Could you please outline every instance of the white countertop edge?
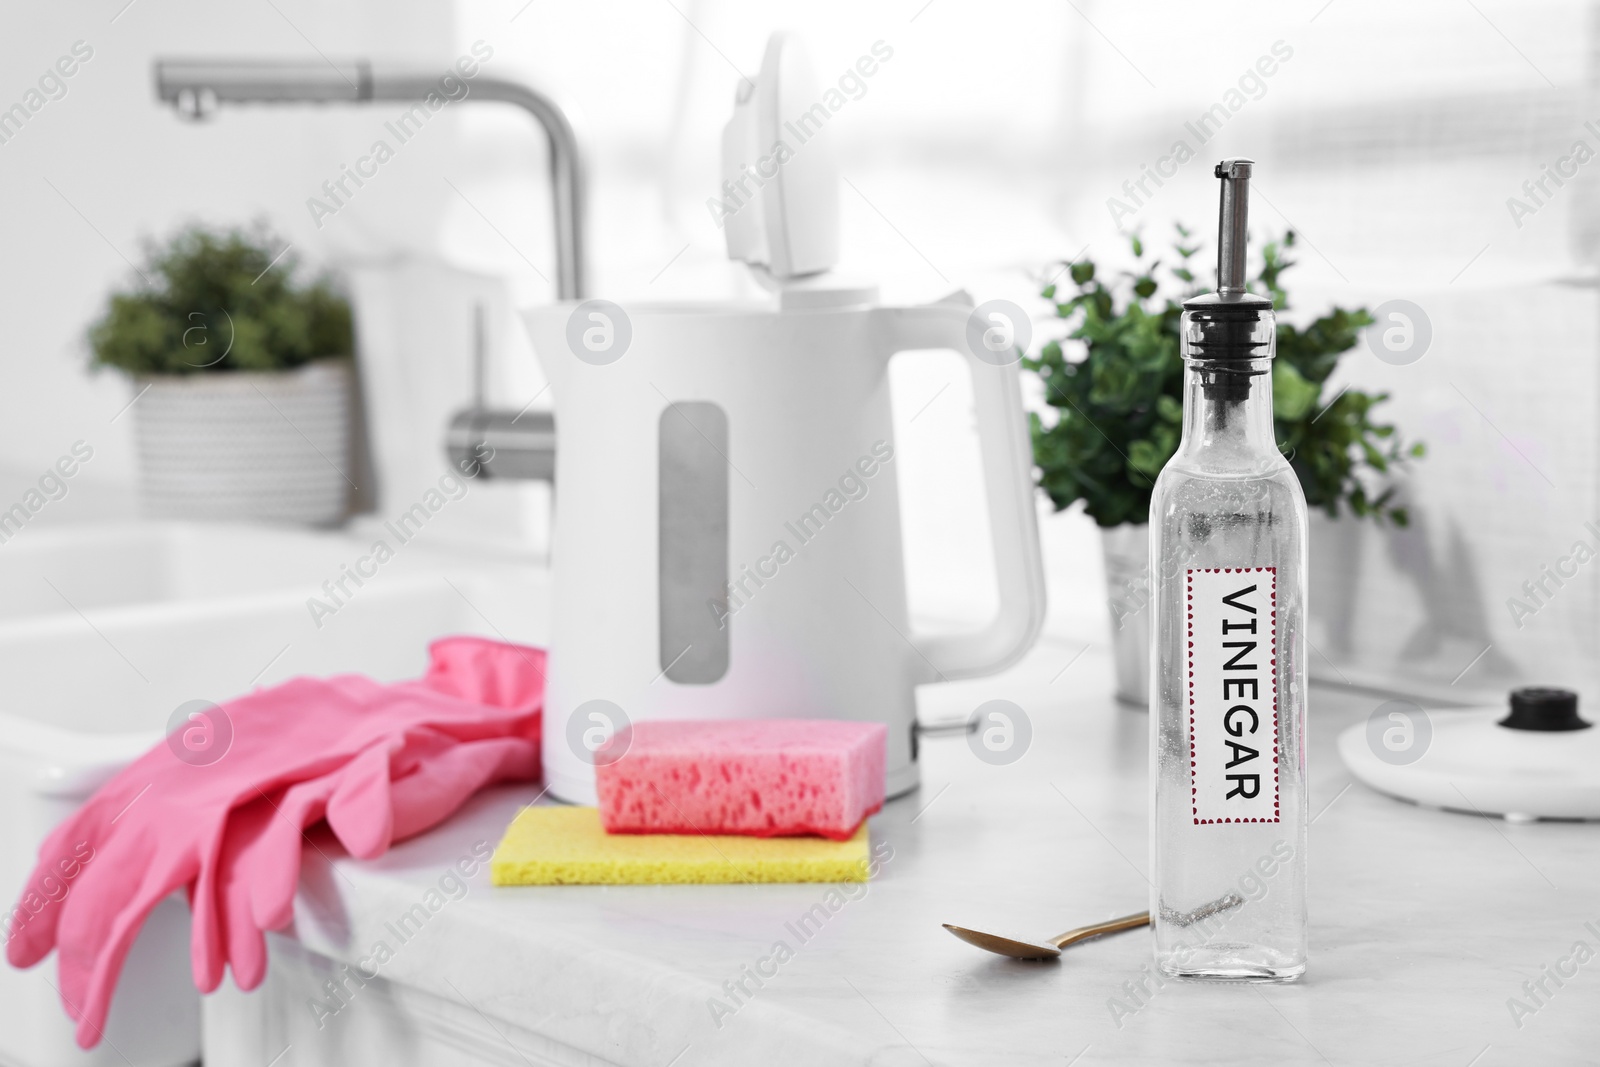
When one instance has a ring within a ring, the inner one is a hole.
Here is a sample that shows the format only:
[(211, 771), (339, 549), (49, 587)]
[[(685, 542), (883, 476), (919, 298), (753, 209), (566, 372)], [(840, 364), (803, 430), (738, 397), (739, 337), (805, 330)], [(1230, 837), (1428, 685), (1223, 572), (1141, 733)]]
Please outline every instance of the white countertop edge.
[[(718, 1027), (710, 1002), (732, 1003), (721, 988), (690, 973), (645, 958), (596, 946), (530, 914), (542, 894), (644, 893), (662, 891), (695, 892), (698, 887), (494, 887), (485, 862), (479, 865), (459, 900), (440, 893), (444, 902), (420, 930), (395, 928), (399, 917), (419, 903), (451, 863), (472, 856), (480, 841), (492, 848), (519, 808), (539, 794), (536, 784), (488, 789), (438, 829), (396, 847), (379, 861), (358, 861), (346, 855), (328, 833), (316, 833), (305, 851), (294, 925), (286, 932), (305, 948), (345, 964), (376, 970), (379, 976), (469, 1006), (486, 1015), (609, 1062), (663, 1065), (697, 1044), (717, 1038), (720, 1054), (763, 1065), (868, 1062), (876, 1050), (863, 1047), (859, 1035), (796, 1013), (758, 995), (737, 1006), (738, 1027)], [(506, 906), (529, 908), (529, 922), (518, 922), (514, 940), (505, 927)], [(374, 950), (381, 940), (394, 952), (390, 961), (379, 965)], [(773, 886), (716, 886), (760, 892)], [(827, 885), (808, 886), (820, 897)]]

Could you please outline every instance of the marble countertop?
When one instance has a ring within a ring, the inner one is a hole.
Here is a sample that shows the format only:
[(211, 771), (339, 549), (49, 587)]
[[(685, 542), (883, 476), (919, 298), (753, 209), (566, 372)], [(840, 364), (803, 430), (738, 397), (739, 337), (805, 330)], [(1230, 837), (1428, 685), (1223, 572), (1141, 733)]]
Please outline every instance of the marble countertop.
[[(1001, 677), (928, 688), (920, 696), (924, 719), (959, 720), (985, 699), (1010, 699), (1026, 709), (1035, 732), (1027, 754), (1009, 767), (981, 763), (958, 732), (924, 736), (922, 789), (890, 803), (872, 822), (872, 837), (893, 849), (877, 878), (850, 900), (831, 886), (593, 887), (492, 888), (481, 869), (458, 894), (446, 870), (492, 844), (537, 786), (487, 791), (442, 827), (368, 864), (345, 858), (327, 840), (309, 848), (294, 934), (310, 950), (355, 963), (379, 940), (398, 944), (382, 977), (472, 1007), (488, 1041), (503, 1042), (530, 1064), (574, 1059), (631, 1065), (777, 1064), (1412, 1064), (1448, 1067), (1595, 1063), (1600, 1035), (1600, 958), (1570, 956), (1579, 941), (1600, 954), (1600, 825), (1518, 824), (1409, 806), (1352, 783), (1333, 749), (1337, 732), (1375, 709), (1382, 697), (1314, 688), (1311, 707), (1311, 956), (1307, 978), (1291, 985), (1169, 983), (1149, 994), (1138, 987), (1151, 953), (1146, 931), (1071, 948), (1056, 965), (991, 958), (948, 935), (941, 921), (1037, 936), (1147, 907), (1146, 715), (1113, 702), (1107, 654), (1047, 638), (1019, 667)], [(425, 927), (399, 945), (389, 927), (444, 880), (449, 891)], [(1534, 1003), (1522, 987), (1565, 958), (1578, 969)], [(819, 903), (828, 918), (796, 926)], [(1513, 1018), (1511, 997), (1534, 1009)]]

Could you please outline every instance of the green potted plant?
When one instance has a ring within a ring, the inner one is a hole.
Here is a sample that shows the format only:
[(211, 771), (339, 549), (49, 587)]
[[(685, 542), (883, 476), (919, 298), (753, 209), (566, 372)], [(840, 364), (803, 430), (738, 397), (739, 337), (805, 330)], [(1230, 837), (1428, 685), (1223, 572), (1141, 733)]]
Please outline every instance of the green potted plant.
[[(1182, 430), (1182, 361), (1178, 351), (1182, 300), (1203, 291), (1190, 264), (1200, 247), (1179, 224), (1169, 267), (1149, 258), (1139, 235), (1130, 239), (1134, 267), (1108, 280), (1089, 259), (1062, 265), (1070, 283), (1045, 285), (1042, 294), (1069, 325), (1065, 341), (1050, 341), (1023, 365), (1039, 376), (1053, 419), (1030, 416), (1038, 483), (1059, 512), (1079, 501), (1102, 529), (1119, 698), (1142, 705), (1148, 697), (1149, 505), (1154, 480), (1178, 446)], [(1422, 444), (1404, 445), (1393, 426), (1372, 421), (1372, 409), (1388, 398), (1348, 387), (1325, 399), (1323, 387), (1372, 318), (1365, 309), (1334, 308), (1301, 329), (1279, 317), (1272, 385), (1277, 442), (1301, 481), (1308, 505), (1336, 518), (1346, 507), (1353, 516), (1404, 526), (1407, 511), (1393, 502), (1395, 485), (1384, 483), (1397, 466), (1423, 454)], [(1291, 306), (1280, 277), (1294, 263), (1287, 256), (1296, 239), (1291, 230), (1266, 244), (1251, 290), (1271, 296), (1279, 313)]]
[(135, 287), (111, 295), (105, 314), (88, 332), (94, 367), (112, 367), (132, 377), (136, 397), (132, 404), (144, 510), (156, 517), (264, 521), (327, 525), (342, 521), (349, 508), (353, 389), (351, 308), (325, 276), (302, 280), (295, 256), (279, 252), (286, 244), (261, 223), (250, 229), (185, 228), (163, 244), (149, 246)]

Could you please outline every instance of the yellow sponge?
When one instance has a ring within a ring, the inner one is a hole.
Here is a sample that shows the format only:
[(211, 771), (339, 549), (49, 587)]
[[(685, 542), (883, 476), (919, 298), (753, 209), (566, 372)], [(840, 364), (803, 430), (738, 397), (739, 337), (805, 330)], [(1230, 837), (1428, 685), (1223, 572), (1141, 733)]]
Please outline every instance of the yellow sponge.
[(607, 834), (594, 807), (545, 806), (525, 808), (509, 826), (492, 859), (491, 874), (493, 885), (862, 882), (868, 880), (868, 832), (865, 822), (850, 840), (836, 841), (818, 837), (763, 838), (719, 835)]

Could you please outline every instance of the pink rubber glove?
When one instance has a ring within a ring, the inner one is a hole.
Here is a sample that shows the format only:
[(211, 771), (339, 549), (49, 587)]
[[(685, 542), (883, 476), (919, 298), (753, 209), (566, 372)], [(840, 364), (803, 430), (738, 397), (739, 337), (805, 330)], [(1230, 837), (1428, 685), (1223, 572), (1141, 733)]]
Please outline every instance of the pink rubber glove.
[[(304, 830), (324, 817), (344, 848), (359, 859), (380, 856), (390, 844), (427, 830), (448, 816), (477, 791), (497, 781), (537, 779), (540, 767), (537, 737), (509, 736), (462, 742), (433, 730), (416, 730), (402, 739), (387, 738), (330, 775), (296, 784), (276, 796), (263, 795), (233, 812), (213, 878), (202, 876), (193, 896), (192, 966), (197, 987), (208, 993), (220, 985), (225, 962), (233, 971), (236, 985), (245, 990), (256, 989), (266, 972), (265, 930), (282, 929), (292, 921), (292, 905), (298, 882)], [(544, 652), (471, 637), (452, 637), (431, 645), (429, 670), (419, 684), (447, 695), (510, 709), (538, 710), (543, 702)]]
[[(232, 746), (219, 762), (197, 767), (180, 759), (166, 742), (157, 746), (115, 777), (47, 838), (12, 923), (6, 954), (14, 966), (31, 966), (57, 947), (61, 997), (85, 1049), (97, 1043), (124, 958), (150, 910), (173, 889), (186, 887), (206, 914), (200, 925), (204, 969), (221, 940), (214, 900), (229, 818), (236, 809), (293, 789), (296, 784), (336, 777), (324, 794), (309, 786), (293, 799), (302, 814), (322, 805), (364, 850), (387, 847), (397, 824), (384, 770), (414, 732), (468, 743), (537, 735), (537, 698), (510, 708), (461, 698), (464, 693), (514, 697), (518, 680), (542, 679), (542, 653), (468, 638), (435, 645), (433, 664), (424, 681), (385, 686), (351, 675), (324, 681), (300, 679), (235, 700), (223, 708), (234, 732)], [(430, 825), (449, 811), (426, 817), (407, 811), (406, 828)], [(386, 819), (373, 816), (387, 790), (390, 808)], [(363, 757), (348, 781), (334, 772)], [(423, 794), (448, 800), (454, 793), (436, 786)], [(474, 687), (468, 676), (481, 668), (486, 679)], [(70, 869), (70, 880), (62, 893), (60, 876)], [(202, 877), (211, 893), (195, 892)]]
[(507, 708), (525, 707), (536, 712), (543, 706), (546, 655), (543, 650), (468, 636), (454, 636), (437, 640), (430, 645), (430, 667), (418, 684), (442, 693), (478, 703)]
[[(441, 744), (436, 734), (410, 740), (400, 752), (391, 754), (382, 742), (334, 774), (295, 785), (276, 798), (264, 796), (231, 815), (212, 888), (203, 876), (193, 895), (194, 929), (191, 946), (196, 985), (203, 992), (212, 992), (222, 980), (224, 961), (232, 969), (236, 986), (247, 991), (257, 987), (266, 974), (265, 930), (282, 929), (292, 921), (305, 829), (324, 817), (340, 842), (356, 858), (375, 858), (389, 845), (428, 829), (450, 815), (475, 792), (498, 781), (535, 779), (540, 771), (538, 741), (518, 736)], [(413, 761), (416, 765), (393, 781), (395, 769)]]

